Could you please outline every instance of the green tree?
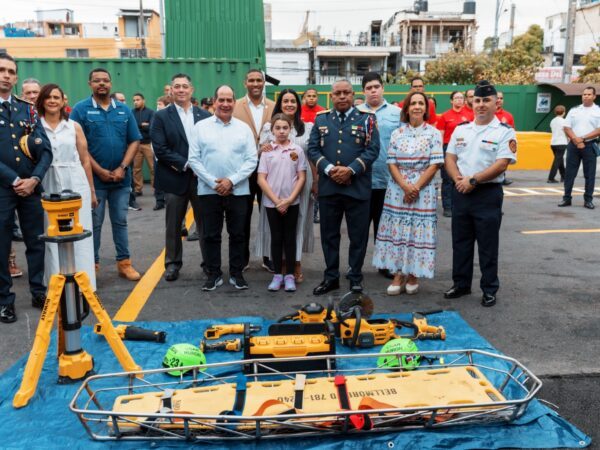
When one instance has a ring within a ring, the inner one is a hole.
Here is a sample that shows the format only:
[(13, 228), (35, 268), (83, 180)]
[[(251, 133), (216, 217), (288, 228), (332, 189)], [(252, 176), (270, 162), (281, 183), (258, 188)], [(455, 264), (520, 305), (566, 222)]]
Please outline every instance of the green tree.
[(584, 68), (580, 71), (576, 82), (583, 83), (600, 83), (600, 46), (596, 49), (592, 49), (591, 51), (581, 58)]
[(426, 63), (426, 71), (424, 77), (426, 82), (436, 84), (473, 84), (482, 79), (484, 74), (489, 66), (489, 59), (487, 55), (483, 54), (476, 54), (464, 51), (455, 52), (453, 51), (442, 55), (439, 59)]

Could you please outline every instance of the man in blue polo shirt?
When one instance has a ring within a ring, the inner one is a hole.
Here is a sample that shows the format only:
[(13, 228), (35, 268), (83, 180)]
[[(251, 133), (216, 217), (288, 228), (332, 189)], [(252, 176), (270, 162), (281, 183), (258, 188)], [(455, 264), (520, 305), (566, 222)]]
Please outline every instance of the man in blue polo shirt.
[(129, 167), (136, 152), (141, 138), (135, 119), (130, 109), (124, 104), (109, 98), (112, 85), (110, 73), (101, 67), (90, 71), (88, 83), (92, 91), (92, 95), (74, 106), (70, 117), (81, 125), (87, 139), (98, 205), (93, 211), (93, 230), (96, 271), (99, 271), (99, 254), (102, 226), (104, 219), (106, 203), (108, 202), (113, 238), (116, 250), (116, 257), (119, 276), (135, 282), (140, 279), (140, 274), (132, 267), (128, 244), (127, 216), (129, 195), (131, 190), (131, 175)]

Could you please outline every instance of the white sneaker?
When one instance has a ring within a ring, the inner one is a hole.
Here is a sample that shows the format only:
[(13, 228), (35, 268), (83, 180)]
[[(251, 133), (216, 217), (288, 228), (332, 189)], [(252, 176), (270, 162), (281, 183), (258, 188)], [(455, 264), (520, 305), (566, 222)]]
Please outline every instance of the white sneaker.
[(418, 293), (419, 286), (417, 282), (417, 284), (409, 284), (407, 283), (405, 287), (405, 290), (408, 295), (412, 295)]

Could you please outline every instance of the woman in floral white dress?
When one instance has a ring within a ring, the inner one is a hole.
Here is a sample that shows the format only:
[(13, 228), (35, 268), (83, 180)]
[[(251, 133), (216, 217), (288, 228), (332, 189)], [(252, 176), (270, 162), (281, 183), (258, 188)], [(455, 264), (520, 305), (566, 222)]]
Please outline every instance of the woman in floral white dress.
[(442, 139), (439, 130), (427, 123), (428, 115), (428, 101), (424, 94), (414, 91), (407, 96), (401, 115), (401, 126), (392, 133), (389, 146), (387, 163), (391, 174), (386, 193), (383, 210), (378, 231), (373, 259), (374, 266), (379, 269), (387, 269), (396, 276), (387, 290), (389, 295), (397, 295), (405, 290), (407, 294), (415, 294), (418, 290), (418, 278), (434, 278), (437, 218), (437, 197), (434, 179), (436, 172), (443, 163)]

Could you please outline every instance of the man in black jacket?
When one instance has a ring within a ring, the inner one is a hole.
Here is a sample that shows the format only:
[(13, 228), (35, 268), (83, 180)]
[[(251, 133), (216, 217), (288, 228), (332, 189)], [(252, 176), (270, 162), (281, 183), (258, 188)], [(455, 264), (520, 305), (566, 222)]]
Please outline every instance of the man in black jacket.
[(200, 206), (197, 191), (197, 179), (187, 164), (190, 135), (195, 123), (211, 116), (202, 109), (192, 105), (191, 100), (194, 89), (191, 78), (185, 74), (177, 74), (172, 77), (171, 86), (173, 102), (166, 108), (155, 113), (150, 130), (150, 137), (157, 162), (155, 166), (155, 189), (165, 191), (166, 211), (166, 230), (165, 281), (174, 281), (178, 278), (182, 263), (181, 228), (189, 202), (192, 206), (195, 220), (200, 238), (200, 246), (204, 260), (204, 247), (200, 214)]
[[(142, 172), (144, 159), (146, 161), (150, 171), (151, 184), (154, 188), (154, 155), (151, 144), (150, 133), (150, 127), (154, 114), (154, 110), (146, 107), (145, 98), (142, 93), (136, 93), (133, 97), (134, 108), (133, 113), (142, 137), (137, 153), (134, 157), (133, 166), (133, 176), (134, 192), (136, 196), (142, 195), (144, 181)], [(164, 209), (164, 193), (155, 189), (155, 196), (156, 202), (154, 210)]]

